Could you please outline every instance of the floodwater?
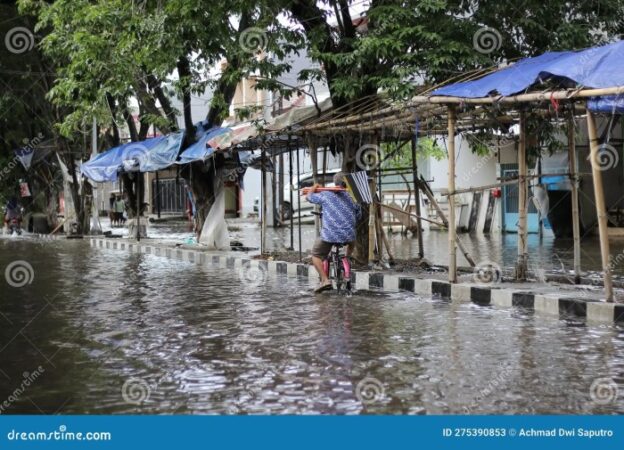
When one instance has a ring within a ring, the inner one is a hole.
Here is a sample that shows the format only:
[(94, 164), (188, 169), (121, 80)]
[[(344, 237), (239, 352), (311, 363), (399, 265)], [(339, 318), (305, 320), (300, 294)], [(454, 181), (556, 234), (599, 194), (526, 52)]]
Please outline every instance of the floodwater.
[[(90, 248), (86, 241), (43, 241), (27, 238), (0, 238), (0, 413), (153, 414), (410, 414), (487, 413), (624, 414), (624, 329), (611, 325), (591, 326), (581, 321), (544, 318), (522, 310), (489, 308), (409, 295), (362, 291), (349, 298), (332, 295), (313, 295), (307, 282), (298, 279), (201, 266), (151, 255)], [(19, 260), (26, 278), (6, 278), (4, 271)]]
[[(555, 239), (551, 232), (546, 231), (541, 239), (538, 234), (532, 233), (528, 235), (529, 270), (535, 270), (573, 274), (573, 241), (569, 239)], [(513, 267), (517, 259), (517, 233), (497, 233), (489, 235), (460, 233), (459, 237), (476, 264), (494, 261), (504, 267)], [(425, 230), (423, 234), (424, 255), (432, 264), (448, 266), (449, 257), (447, 232)], [(231, 239), (241, 241), (246, 247), (260, 248), (260, 239), (261, 229), (259, 224), (249, 219), (228, 219)], [(150, 225), (148, 235), (152, 238), (171, 243), (186, 243), (195, 235), (190, 232), (186, 223), (176, 223)], [(581, 242), (581, 269), (587, 274), (599, 276), (602, 267), (599, 243), (597, 236), (587, 236)], [(403, 259), (418, 258), (418, 238), (395, 233), (388, 236), (394, 258)], [(281, 228), (267, 228), (267, 251), (282, 251), (291, 247), (291, 233), (289, 226)], [(611, 241), (612, 271), (615, 275), (624, 276), (624, 239)], [(311, 249), (316, 235), (314, 225), (302, 225), (301, 230), (302, 251), (304, 255)], [(294, 250), (299, 250), (299, 231), (295, 223), (292, 240)], [(457, 257), (459, 266), (470, 266), (458, 248)], [(114, 228), (112, 232), (126, 236), (128, 231), (121, 228)], [(104, 222), (104, 231), (111, 230)]]

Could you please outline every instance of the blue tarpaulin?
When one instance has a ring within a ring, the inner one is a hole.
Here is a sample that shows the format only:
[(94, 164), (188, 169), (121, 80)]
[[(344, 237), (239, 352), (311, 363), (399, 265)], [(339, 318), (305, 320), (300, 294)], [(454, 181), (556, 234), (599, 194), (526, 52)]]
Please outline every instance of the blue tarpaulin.
[(184, 132), (178, 132), (165, 136), (163, 140), (149, 150), (146, 154), (147, 156), (139, 159), (140, 172), (148, 172), (162, 170), (174, 164), (177, 158), (184, 139)]
[[(588, 88), (602, 88), (624, 86), (624, 41), (619, 41), (611, 44), (578, 51), (556, 52), (551, 52), (535, 57), (524, 59), (513, 65), (476, 80), (452, 84), (433, 91), (431, 95), (464, 97), (469, 98), (486, 97), (492, 95), (500, 95), (507, 96), (523, 92), (534, 84), (550, 79), (555, 79), (566, 87), (582, 86)], [(614, 105), (606, 97), (601, 99), (593, 99), (590, 103), (604, 111), (611, 111)]]
[(89, 161), (81, 165), (81, 174), (90, 179), (96, 182), (116, 181), (118, 176), (118, 172), (124, 160), (135, 158), (141, 159), (145, 153), (163, 141), (165, 137), (156, 137), (139, 142), (131, 142), (112, 148), (107, 151), (97, 155)]
[(88, 178), (96, 182), (116, 181), (120, 170), (147, 172), (162, 170), (174, 164), (185, 164), (195, 161), (204, 161), (215, 151), (206, 144), (211, 139), (230, 130), (229, 128), (215, 128), (205, 131), (201, 124), (197, 124), (196, 138), (197, 142), (189, 147), (178, 157), (184, 138), (183, 131), (138, 142), (130, 142), (108, 150), (98, 155), (81, 166), (81, 173)]
[(214, 151), (211, 147), (207, 146), (207, 141), (231, 130), (228, 128), (213, 128), (202, 134), (195, 143), (187, 148), (180, 156), (178, 164), (186, 164), (195, 161), (202, 161), (208, 158)]

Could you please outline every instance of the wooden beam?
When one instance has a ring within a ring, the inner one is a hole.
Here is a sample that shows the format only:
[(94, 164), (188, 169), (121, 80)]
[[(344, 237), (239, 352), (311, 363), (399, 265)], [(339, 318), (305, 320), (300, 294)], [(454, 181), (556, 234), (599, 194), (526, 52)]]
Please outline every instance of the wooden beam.
[(573, 111), (570, 111), (568, 121), (568, 146), (569, 168), (569, 175), (571, 184), (572, 222), (573, 227), (574, 265), (574, 279), (576, 284), (580, 284), (581, 276), (580, 226), (578, 189), (579, 181), (577, 171), (575, 139), (575, 124)]
[(449, 266), (449, 283), (457, 283), (456, 239), (456, 225), (455, 196), (453, 195), (455, 188), (455, 106), (448, 105), (448, 135), (447, 144), (448, 154), (448, 181), (449, 201), (449, 224), (448, 228)]
[(599, 147), (594, 116), (588, 108), (587, 113), (587, 121), (590, 149), (590, 158), (592, 169), (595, 200), (598, 223), (600, 241), (601, 257), (604, 275), (604, 282), (606, 301), (613, 302), (613, 291), (611, 267), (607, 225), (607, 215), (602, 178), (602, 172), (600, 164)]
[(527, 280), (528, 262), (527, 239), (528, 235), (527, 216), (528, 197), (527, 192), (528, 185), (527, 180), (526, 129), (526, 115), (523, 111), (520, 116), (520, 135), (518, 149), (518, 225), (517, 235), (518, 237), (517, 252), (517, 259), (515, 277), (517, 281)]

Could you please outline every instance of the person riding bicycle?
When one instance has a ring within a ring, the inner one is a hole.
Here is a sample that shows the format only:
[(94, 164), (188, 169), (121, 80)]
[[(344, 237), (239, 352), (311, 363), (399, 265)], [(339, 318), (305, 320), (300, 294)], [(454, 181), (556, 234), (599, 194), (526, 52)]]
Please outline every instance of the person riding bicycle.
[[(323, 269), (323, 259), (327, 257), (334, 245), (346, 245), (346, 256), (350, 255), (356, 236), (356, 224), (361, 215), (361, 210), (358, 204), (354, 202), (349, 194), (345, 191), (328, 191), (316, 192), (319, 185), (315, 184), (306, 197), (310, 203), (317, 204), (322, 207), (322, 228), (319, 239), (315, 242), (312, 251), (312, 262), (320, 277), (321, 281), (315, 292), (332, 289), (332, 283)], [(337, 187), (346, 187), (345, 176), (340, 172), (334, 175), (334, 182)]]
[(21, 227), (22, 217), (22, 211), (17, 199), (13, 196), (7, 203), (5, 207), (5, 211), (4, 224), (8, 227), (10, 223), (15, 218)]

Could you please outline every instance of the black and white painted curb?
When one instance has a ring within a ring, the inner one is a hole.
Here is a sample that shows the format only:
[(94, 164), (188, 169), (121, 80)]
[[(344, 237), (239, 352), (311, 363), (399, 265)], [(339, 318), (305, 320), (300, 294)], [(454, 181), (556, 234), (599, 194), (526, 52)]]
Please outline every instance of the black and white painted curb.
[[(461, 302), (472, 302), (479, 305), (500, 307), (504, 308), (519, 307), (542, 314), (564, 318), (576, 317), (585, 319), (589, 322), (611, 323), (616, 322), (624, 323), (624, 304), (610, 303), (593, 299), (573, 297), (574, 293), (537, 293), (525, 288), (507, 287), (501, 284), (479, 285), (464, 283), (453, 284), (443, 281), (376, 272), (361, 272), (355, 271), (355, 286), (356, 290), (377, 289), (396, 292), (405, 291), (426, 296)], [(91, 247), (128, 251), (148, 254), (187, 261), (198, 264), (237, 269), (245, 267), (258, 268), (269, 274), (280, 274), (307, 278), (314, 283), (318, 281), (318, 277), (313, 267), (305, 264), (253, 259), (243, 255), (220, 254), (161, 245), (140, 243), (115, 239), (90, 238)]]

